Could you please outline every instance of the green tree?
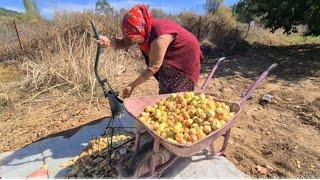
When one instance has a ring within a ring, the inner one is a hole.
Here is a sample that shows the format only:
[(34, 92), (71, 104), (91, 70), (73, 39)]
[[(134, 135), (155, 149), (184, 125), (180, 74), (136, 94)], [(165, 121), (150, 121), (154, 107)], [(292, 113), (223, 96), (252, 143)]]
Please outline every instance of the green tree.
[(315, 35), (320, 35), (320, 0), (242, 0), (241, 3), (244, 3), (246, 7), (244, 8), (246, 13), (250, 14), (251, 16), (255, 16), (259, 17), (262, 23), (264, 23), (265, 27), (270, 28), (272, 33), (279, 28), (283, 28), (285, 33), (289, 34), (293, 32), (297, 32), (297, 25), (307, 25), (309, 31), (308, 34)]
[(108, 0), (97, 0), (95, 7), (95, 11), (98, 13), (103, 14), (113, 14), (114, 12), (114, 10), (109, 3), (109, 2), (106, 1)]
[(25, 8), (26, 14), (30, 15), (31, 16), (40, 16), (40, 12), (38, 7), (35, 1), (33, 0), (23, 0), (23, 3)]
[(253, 19), (256, 6), (253, 6), (246, 1), (242, 0), (240, 1), (234, 5), (232, 7), (233, 14), (235, 15), (238, 21), (245, 23), (250, 23)]
[(206, 0), (205, 4), (204, 5), (204, 9), (205, 9), (207, 13), (215, 13), (223, 4), (224, 0)]
[(243, 23), (246, 23), (247, 25), (247, 31), (245, 37), (246, 39), (249, 33), (250, 27), (250, 22), (254, 20), (254, 12), (256, 12), (256, 6), (254, 5), (248, 4), (248, 2), (243, 0), (241, 0), (233, 6), (232, 7), (233, 14), (236, 16), (237, 20)]

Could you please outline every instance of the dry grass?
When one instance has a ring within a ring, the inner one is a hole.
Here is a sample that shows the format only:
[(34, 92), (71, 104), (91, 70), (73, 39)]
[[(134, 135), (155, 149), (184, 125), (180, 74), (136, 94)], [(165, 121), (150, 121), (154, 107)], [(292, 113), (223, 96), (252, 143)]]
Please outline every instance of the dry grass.
[[(25, 74), (24, 78), (21, 82), (21, 89), (25, 91), (32, 91), (36, 93), (44, 92), (53, 88), (60, 88), (68, 94), (74, 93), (80, 97), (89, 96), (91, 99), (98, 96), (100, 92), (93, 71), (94, 59), (96, 51), (96, 45), (92, 40), (92, 32), (90, 21), (94, 20), (102, 34), (109, 36), (121, 36), (120, 25), (121, 17), (116, 15), (98, 15), (92, 12), (73, 13), (63, 12), (57, 12), (52, 21), (48, 21), (41, 19), (35, 19), (27, 21), (20, 19), (18, 23), (19, 28), (23, 35), (23, 41), (25, 48), (25, 54), (20, 53), (18, 44), (14, 29), (11, 22), (3, 22), (4, 26), (0, 28), (2, 33), (0, 37), (4, 45), (0, 49), (0, 57), (5, 60), (14, 59), (21, 62), (20, 66)], [(234, 46), (236, 41), (240, 38), (240, 34), (246, 29), (245, 25), (236, 22), (229, 8), (223, 8), (213, 15), (207, 15), (202, 17), (201, 38), (209, 42), (205, 43), (222, 50)], [(116, 76), (125, 70), (126, 67), (136, 63), (130, 59), (137, 58), (138, 50), (128, 50), (130, 52), (107, 50), (101, 55), (101, 61), (100, 72), (112, 82), (116, 82)], [(294, 43), (299, 36), (291, 36), (295, 38), (288, 38), (280, 33), (272, 34), (263, 28), (255, 27), (250, 30), (247, 40), (250, 43), (257, 43), (267, 45), (283, 45)], [(177, 21), (197, 36), (199, 28), (199, 16), (187, 12), (175, 17)], [(307, 39), (306, 41), (316, 41), (313, 39)]]
[[(75, 93), (81, 97), (87, 96), (89, 93), (91, 98), (98, 95), (97, 84), (93, 69), (96, 51), (96, 44), (93, 40), (92, 30), (90, 23), (91, 19), (95, 21), (101, 33), (110, 36), (117, 36), (120, 34), (118, 21), (111, 20), (113, 17), (98, 15), (91, 12), (77, 13), (58, 12), (51, 23), (43, 20), (38, 20), (31, 28), (28, 23), (20, 23), (19, 25), (24, 34), (28, 34), (28, 41), (24, 41), (25, 47), (25, 54), (19, 54), (17, 59), (22, 62), (21, 68), (25, 74), (24, 78), (21, 83), (21, 88), (28, 91), (41, 92), (46, 91), (46, 89), (63, 87), (66, 93)], [(115, 81), (115, 76), (123, 72), (126, 66), (132, 62), (127, 61), (132, 58), (133, 51), (126, 52), (122, 51), (105, 50), (101, 57), (100, 71), (102, 75), (106, 77), (111, 81)], [(13, 55), (17, 51), (14, 42), (8, 40), (8, 47), (5, 53), (1, 54)], [(32, 30), (34, 33), (27, 33)]]
[[(285, 46), (292, 45), (305, 44), (320, 43), (320, 35), (319, 37), (313, 36), (303, 36), (303, 31), (300, 33), (295, 33), (288, 35), (283, 34), (283, 30), (281, 29), (280, 29), (274, 32), (276, 33), (271, 33), (268, 29), (264, 29), (259, 23), (255, 26), (250, 28), (248, 35), (249, 36), (245, 39), (248, 43), (252, 44), (255, 43), (263, 45), (274, 46)], [(243, 29), (243, 31), (246, 31), (247, 27), (247, 25), (243, 24), (239, 24), (239, 29)]]

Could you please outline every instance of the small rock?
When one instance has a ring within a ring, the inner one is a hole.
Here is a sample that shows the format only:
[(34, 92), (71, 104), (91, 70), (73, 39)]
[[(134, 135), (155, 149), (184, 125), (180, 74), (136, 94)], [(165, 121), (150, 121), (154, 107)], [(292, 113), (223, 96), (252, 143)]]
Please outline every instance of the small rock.
[(263, 150), (261, 151), (262, 155), (269, 157), (271, 157), (273, 154), (274, 153), (270, 150)]
[(274, 170), (271, 166), (267, 165), (266, 168), (272, 170)]
[(116, 75), (119, 75), (125, 72), (126, 72), (126, 70), (125, 66), (121, 65), (117, 65), (116, 68)]
[(78, 171), (74, 169), (72, 170), (71, 171), (67, 173), (67, 177), (73, 177), (77, 176), (78, 172)]
[(278, 101), (274, 100), (273, 103), (277, 105), (278, 105)]
[(297, 166), (300, 170), (301, 166), (301, 162), (298, 160), (296, 160), (297, 164)]
[(302, 107), (299, 105), (296, 105), (292, 107), (299, 109)]
[(119, 153), (122, 155), (126, 154), (127, 150), (124, 148), (123, 148), (119, 150)]
[(316, 166), (313, 164), (311, 164), (310, 167), (312, 169), (314, 169)]
[(84, 178), (85, 177), (84, 173), (80, 172), (77, 174), (78, 179), (79, 178)]
[(267, 174), (267, 169), (266, 168), (259, 165), (257, 166), (256, 167), (257, 171), (261, 174)]
[(235, 143), (231, 140), (229, 140), (229, 144), (231, 144), (231, 145)]

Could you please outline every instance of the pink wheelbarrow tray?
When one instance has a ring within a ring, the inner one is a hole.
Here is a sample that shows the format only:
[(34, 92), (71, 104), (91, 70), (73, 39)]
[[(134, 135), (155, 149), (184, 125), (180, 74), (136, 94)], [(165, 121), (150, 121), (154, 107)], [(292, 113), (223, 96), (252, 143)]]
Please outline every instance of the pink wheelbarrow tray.
[[(141, 132), (142, 128), (146, 129), (149, 134), (153, 137), (153, 150), (149, 167), (148, 166), (149, 172), (146, 174), (138, 174), (135, 178), (141, 177), (142, 175), (150, 177), (160, 177), (162, 173), (176, 161), (180, 157), (189, 157), (194, 155), (205, 148), (210, 147), (211, 153), (216, 156), (224, 156), (227, 147), (231, 129), (234, 123), (236, 118), (244, 104), (252, 95), (254, 91), (267, 76), (270, 71), (278, 65), (273, 63), (267, 70), (263, 72), (260, 76), (252, 85), (247, 91), (245, 95), (241, 97), (238, 102), (229, 102), (215, 98), (213, 98), (217, 101), (224, 102), (230, 106), (231, 111), (235, 113), (234, 117), (227, 122), (223, 127), (211, 133), (204, 138), (190, 145), (185, 145), (177, 144), (169, 142), (165, 139), (157, 135), (154, 131), (150, 129), (141, 122), (138, 117), (143, 110), (148, 106), (155, 105), (159, 101), (168, 97), (171, 94), (155, 95), (153, 96), (135, 97), (128, 98), (124, 100), (124, 104), (129, 114), (133, 116), (136, 120), (136, 135), (134, 151), (138, 152), (140, 144), (140, 140)], [(204, 90), (207, 84), (208, 84), (219, 64), (223, 59), (220, 59), (216, 65), (213, 68), (209, 76), (206, 80), (200, 91), (196, 91), (196, 94), (200, 92), (209, 95), (214, 95), (206, 92)], [(163, 147), (171, 153), (171, 156), (167, 158), (166, 162), (161, 162), (160, 149)], [(214, 144), (215, 140), (222, 136), (224, 139), (222, 147), (219, 151), (216, 151)]]

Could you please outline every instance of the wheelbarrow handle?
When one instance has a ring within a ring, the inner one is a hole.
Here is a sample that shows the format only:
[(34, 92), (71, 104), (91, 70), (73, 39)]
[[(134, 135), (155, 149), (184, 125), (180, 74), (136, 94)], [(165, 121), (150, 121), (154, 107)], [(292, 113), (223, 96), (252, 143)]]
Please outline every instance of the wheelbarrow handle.
[(251, 86), (247, 91), (245, 95), (241, 97), (241, 98), (238, 103), (240, 106), (241, 107), (248, 99), (252, 97), (252, 95), (255, 90), (267, 76), (271, 70), (275, 68), (276, 66), (277, 68), (277, 63), (275, 63), (271, 65), (267, 70), (262, 73), (259, 77)]
[(214, 65), (212, 70), (211, 71), (210, 75), (209, 75), (204, 83), (201, 88), (201, 91), (204, 91), (211, 80), (217, 68), (220, 63), (221, 62), (226, 59), (224, 58), (226, 57), (223, 57), (217, 60), (219, 61)]

